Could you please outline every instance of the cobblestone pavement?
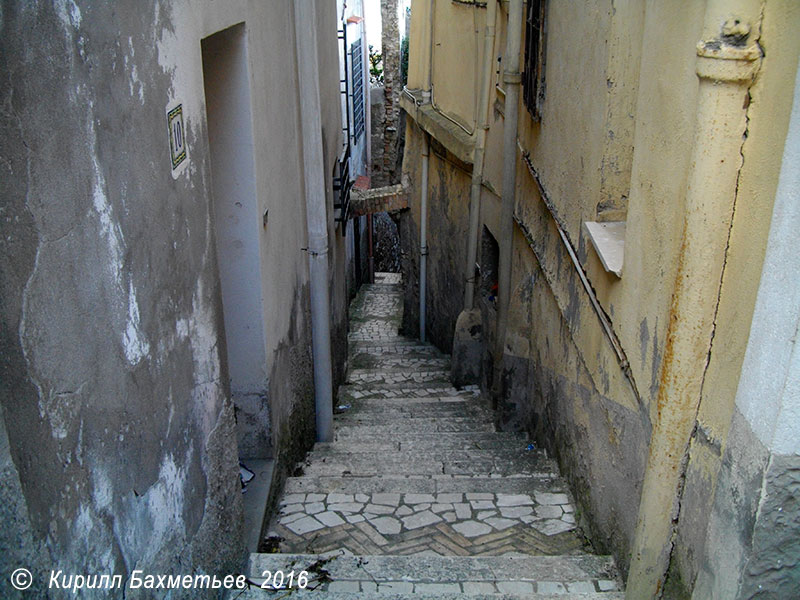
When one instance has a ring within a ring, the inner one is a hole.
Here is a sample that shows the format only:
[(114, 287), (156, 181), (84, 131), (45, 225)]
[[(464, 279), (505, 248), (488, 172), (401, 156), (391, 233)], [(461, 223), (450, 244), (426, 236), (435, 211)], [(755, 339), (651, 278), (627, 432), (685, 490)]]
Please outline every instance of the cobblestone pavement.
[(398, 335), (402, 307), (399, 274), (376, 274), (376, 284), (364, 285), (351, 305), (348, 379), (338, 392), (334, 443), (316, 445), (289, 480), (267, 533), (268, 544), (277, 554), (252, 554), (250, 569), (256, 580), (260, 571), (324, 564), (323, 572), (306, 591), (294, 590), (299, 597), (362, 598), (380, 596), (401, 598), (534, 597), (623, 598), (612, 559), (593, 555), (577, 525), (574, 504), (554, 462), (541, 450), (534, 448), (523, 434), (496, 431), (493, 412), (477, 388), (455, 389), (449, 383), (449, 358), (431, 346)]

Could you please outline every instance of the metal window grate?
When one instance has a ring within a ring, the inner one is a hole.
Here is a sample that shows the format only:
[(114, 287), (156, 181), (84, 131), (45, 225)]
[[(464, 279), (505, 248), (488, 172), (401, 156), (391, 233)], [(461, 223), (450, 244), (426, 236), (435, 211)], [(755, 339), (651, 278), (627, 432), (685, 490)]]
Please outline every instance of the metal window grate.
[(364, 133), (365, 125), (365, 114), (363, 84), (363, 63), (362, 44), (361, 39), (357, 39), (351, 46), (350, 52), (351, 56), (352, 88), (353, 118), (354, 139), (358, 140), (360, 136)]
[(348, 60), (349, 56), (346, 31), (348, 26), (343, 22), (343, 27), (338, 32), (338, 38), (342, 41), (343, 57), (343, 77), (340, 81), (340, 92), (344, 98), (345, 114), (345, 121), (343, 128), (343, 149), (341, 157), (337, 159), (333, 167), (332, 177), (333, 181), (333, 189), (336, 194), (334, 199), (335, 221), (341, 223), (341, 234), (345, 237), (347, 222), (351, 216), (350, 199), (350, 191), (353, 184), (350, 169), (351, 141), (351, 127), (349, 101), (350, 95), (350, 87), (348, 83)]
[(351, 152), (351, 147), (348, 145), (342, 157), (337, 160), (334, 166), (333, 181), (333, 189), (336, 194), (334, 198), (334, 209), (339, 212), (334, 215), (335, 221), (342, 223), (341, 234), (346, 236), (346, 224), (348, 219), (351, 218), (350, 193), (354, 182), (351, 178), (350, 166)]
[(525, 41), (525, 61), (523, 77), (523, 99), (526, 107), (533, 118), (537, 121), (541, 120), (541, 112), (545, 94), (546, 8), (547, 0), (529, 0), (526, 22)]

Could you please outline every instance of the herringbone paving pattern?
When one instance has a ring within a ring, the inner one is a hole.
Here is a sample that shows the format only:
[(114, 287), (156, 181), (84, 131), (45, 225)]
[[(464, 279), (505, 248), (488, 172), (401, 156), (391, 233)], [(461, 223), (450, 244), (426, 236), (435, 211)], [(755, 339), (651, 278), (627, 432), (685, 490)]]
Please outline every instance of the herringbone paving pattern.
[[(610, 558), (589, 556), (591, 550), (576, 524), (574, 505), (554, 462), (521, 434), (496, 431), (492, 409), (476, 387), (456, 391), (449, 382), (449, 358), (427, 344), (398, 335), (402, 314), (401, 284), (395, 276), (363, 287), (351, 305), (348, 381), (339, 390), (335, 419), (335, 438), (332, 444), (317, 444), (287, 483), (280, 505), (268, 528), (269, 546), (282, 553), (268, 560), (265, 555), (253, 555), (259, 564), (277, 565), (309, 555), (370, 557), (374, 565), (378, 557), (449, 557), (450, 561), (484, 560), (488, 557), (559, 557), (556, 566), (571, 558), (588, 561), (584, 575), (564, 574), (537, 583), (524, 576), (506, 575), (507, 581), (468, 581), (443, 574), (412, 585), (408, 576), (386, 581), (382, 587), (345, 575), (328, 585), (320, 581), (318, 588), (327, 593), (404, 592), (416, 596), (425, 591), (464, 595), (510, 593), (512, 598), (567, 593), (616, 598), (616, 572)], [(468, 563), (476, 568), (485, 563)]]

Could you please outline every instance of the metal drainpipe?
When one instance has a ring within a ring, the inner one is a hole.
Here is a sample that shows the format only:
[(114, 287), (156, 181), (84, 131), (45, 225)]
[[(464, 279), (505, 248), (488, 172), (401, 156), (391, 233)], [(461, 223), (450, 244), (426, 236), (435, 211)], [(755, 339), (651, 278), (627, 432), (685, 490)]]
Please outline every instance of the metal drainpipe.
[[(746, 125), (746, 99), (758, 68), (761, 54), (756, 35), (750, 36), (750, 22), (758, 24), (760, 9), (758, 1), (737, 8), (746, 12), (726, 21), (730, 9), (724, 1), (712, 0), (707, 4), (703, 40), (698, 44), (696, 70), (699, 82), (694, 144), (686, 194), (683, 233), (660, 379), (655, 416), (632, 550), (626, 597), (632, 599), (660, 597), (669, 565), (680, 501), (682, 474), (701, 399), (703, 379), (714, 331), (714, 321), (724, 268), (729, 233), (736, 201), (738, 174), (743, 161), (741, 152)], [(718, 25), (724, 22), (721, 33)]]
[(490, 85), (493, 68), (494, 45), (497, 5), (497, 0), (488, 0), (485, 30), (483, 72), (479, 95), (478, 121), (476, 131), (476, 139), (473, 163), (469, 215), (468, 246), (465, 274), (465, 287), (464, 310), (471, 310), (473, 305), (475, 285), (475, 266), (477, 259), (477, 251), (480, 220), (480, 203), (482, 179), (484, 164), (486, 134), (488, 127), (490, 96)]
[(371, 213), (367, 215), (368, 237), (368, 279), (369, 283), (374, 283), (374, 262), (373, 239), (373, 216)]
[(294, 6), (299, 88), (300, 118), (308, 243), (312, 330), (313, 371), (314, 378), (317, 442), (332, 442), (332, 381), (328, 258), (328, 243), (325, 170), (324, 164), (319, 87), (318, 58), (316, 31), (315, 4), (304, 0), (296, 0)]
[(420, 243), (419, 308), (419, 313), (420, 341), (426, 342), (426, 280), (427, 258), (428, 251), (427, 244), (427, 211), (428, 191), (429, 153), (429, 133), (423, 132), (421, 191)]
[(523, 17), (523, 0), (511, 0), (509, 7), (506, 50), (503, 59), (505, 63), (503, 78), (505, 85), (504, 152), (501, 214), (500, 218), (499, 235), (497, 337), (495, 349), (493, 386), (495, 398), (499, 394), (501, 374), (511, 290), (511, 272), (513, 229), (513, 215), (515, 200), (519, 92), (521, 80), (520, 70), (520, 52)]
[[(426, 342), (426, 298), (427, 276), (427, 213), (430, 135), (422, 129), (423, 140), (422, 146), (421, 202), (420, 229), (420, 262), (419, 285), (419, 337), (422, 342)], [(435, 0), (430, 0), (429, 8), (430, 12), (429, 17), (428, 39), (429, 51), (425, 86), (422, 92), (423, 104), (431, 103), (432, 73), (432, 51), (434, 26)]]

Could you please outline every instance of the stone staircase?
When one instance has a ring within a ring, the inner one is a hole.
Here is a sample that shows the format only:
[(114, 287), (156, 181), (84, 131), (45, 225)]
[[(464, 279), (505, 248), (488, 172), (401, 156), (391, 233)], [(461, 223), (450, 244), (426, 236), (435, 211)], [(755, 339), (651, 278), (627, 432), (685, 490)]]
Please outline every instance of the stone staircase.
[[(273, 597), (350, 599), (561, 598), (623, 599), (624, 595), (612, 558), (594, 555), (575, 523), (573, 502), (554, 462), (542, 451), (534, 448), (523, 434), (496, 431), (492, 409), (476, 389), (455, 390), (449, 383), (449, 358), (430, 345), (398, 336), (402, 307), (400, 280), (390, 274), (378, 274), (374, 285), (365, 285), (352, 303), (348, 380), (339, 390), (334, 443), (317, 444), (287, 483), (279, 510), (271, 522), (266, 543), (275, 553), (251, 554), (248, 577), (261, 585), (268, 570), (273, 578), (280, 571), (284, 589), (268, 591), (253, 588), (238, 598)], [(297, 577), (305, 570), (308, 583), (302, 590), (297, 587)], [(287, 589), (291, 572), (295, 583)]]

